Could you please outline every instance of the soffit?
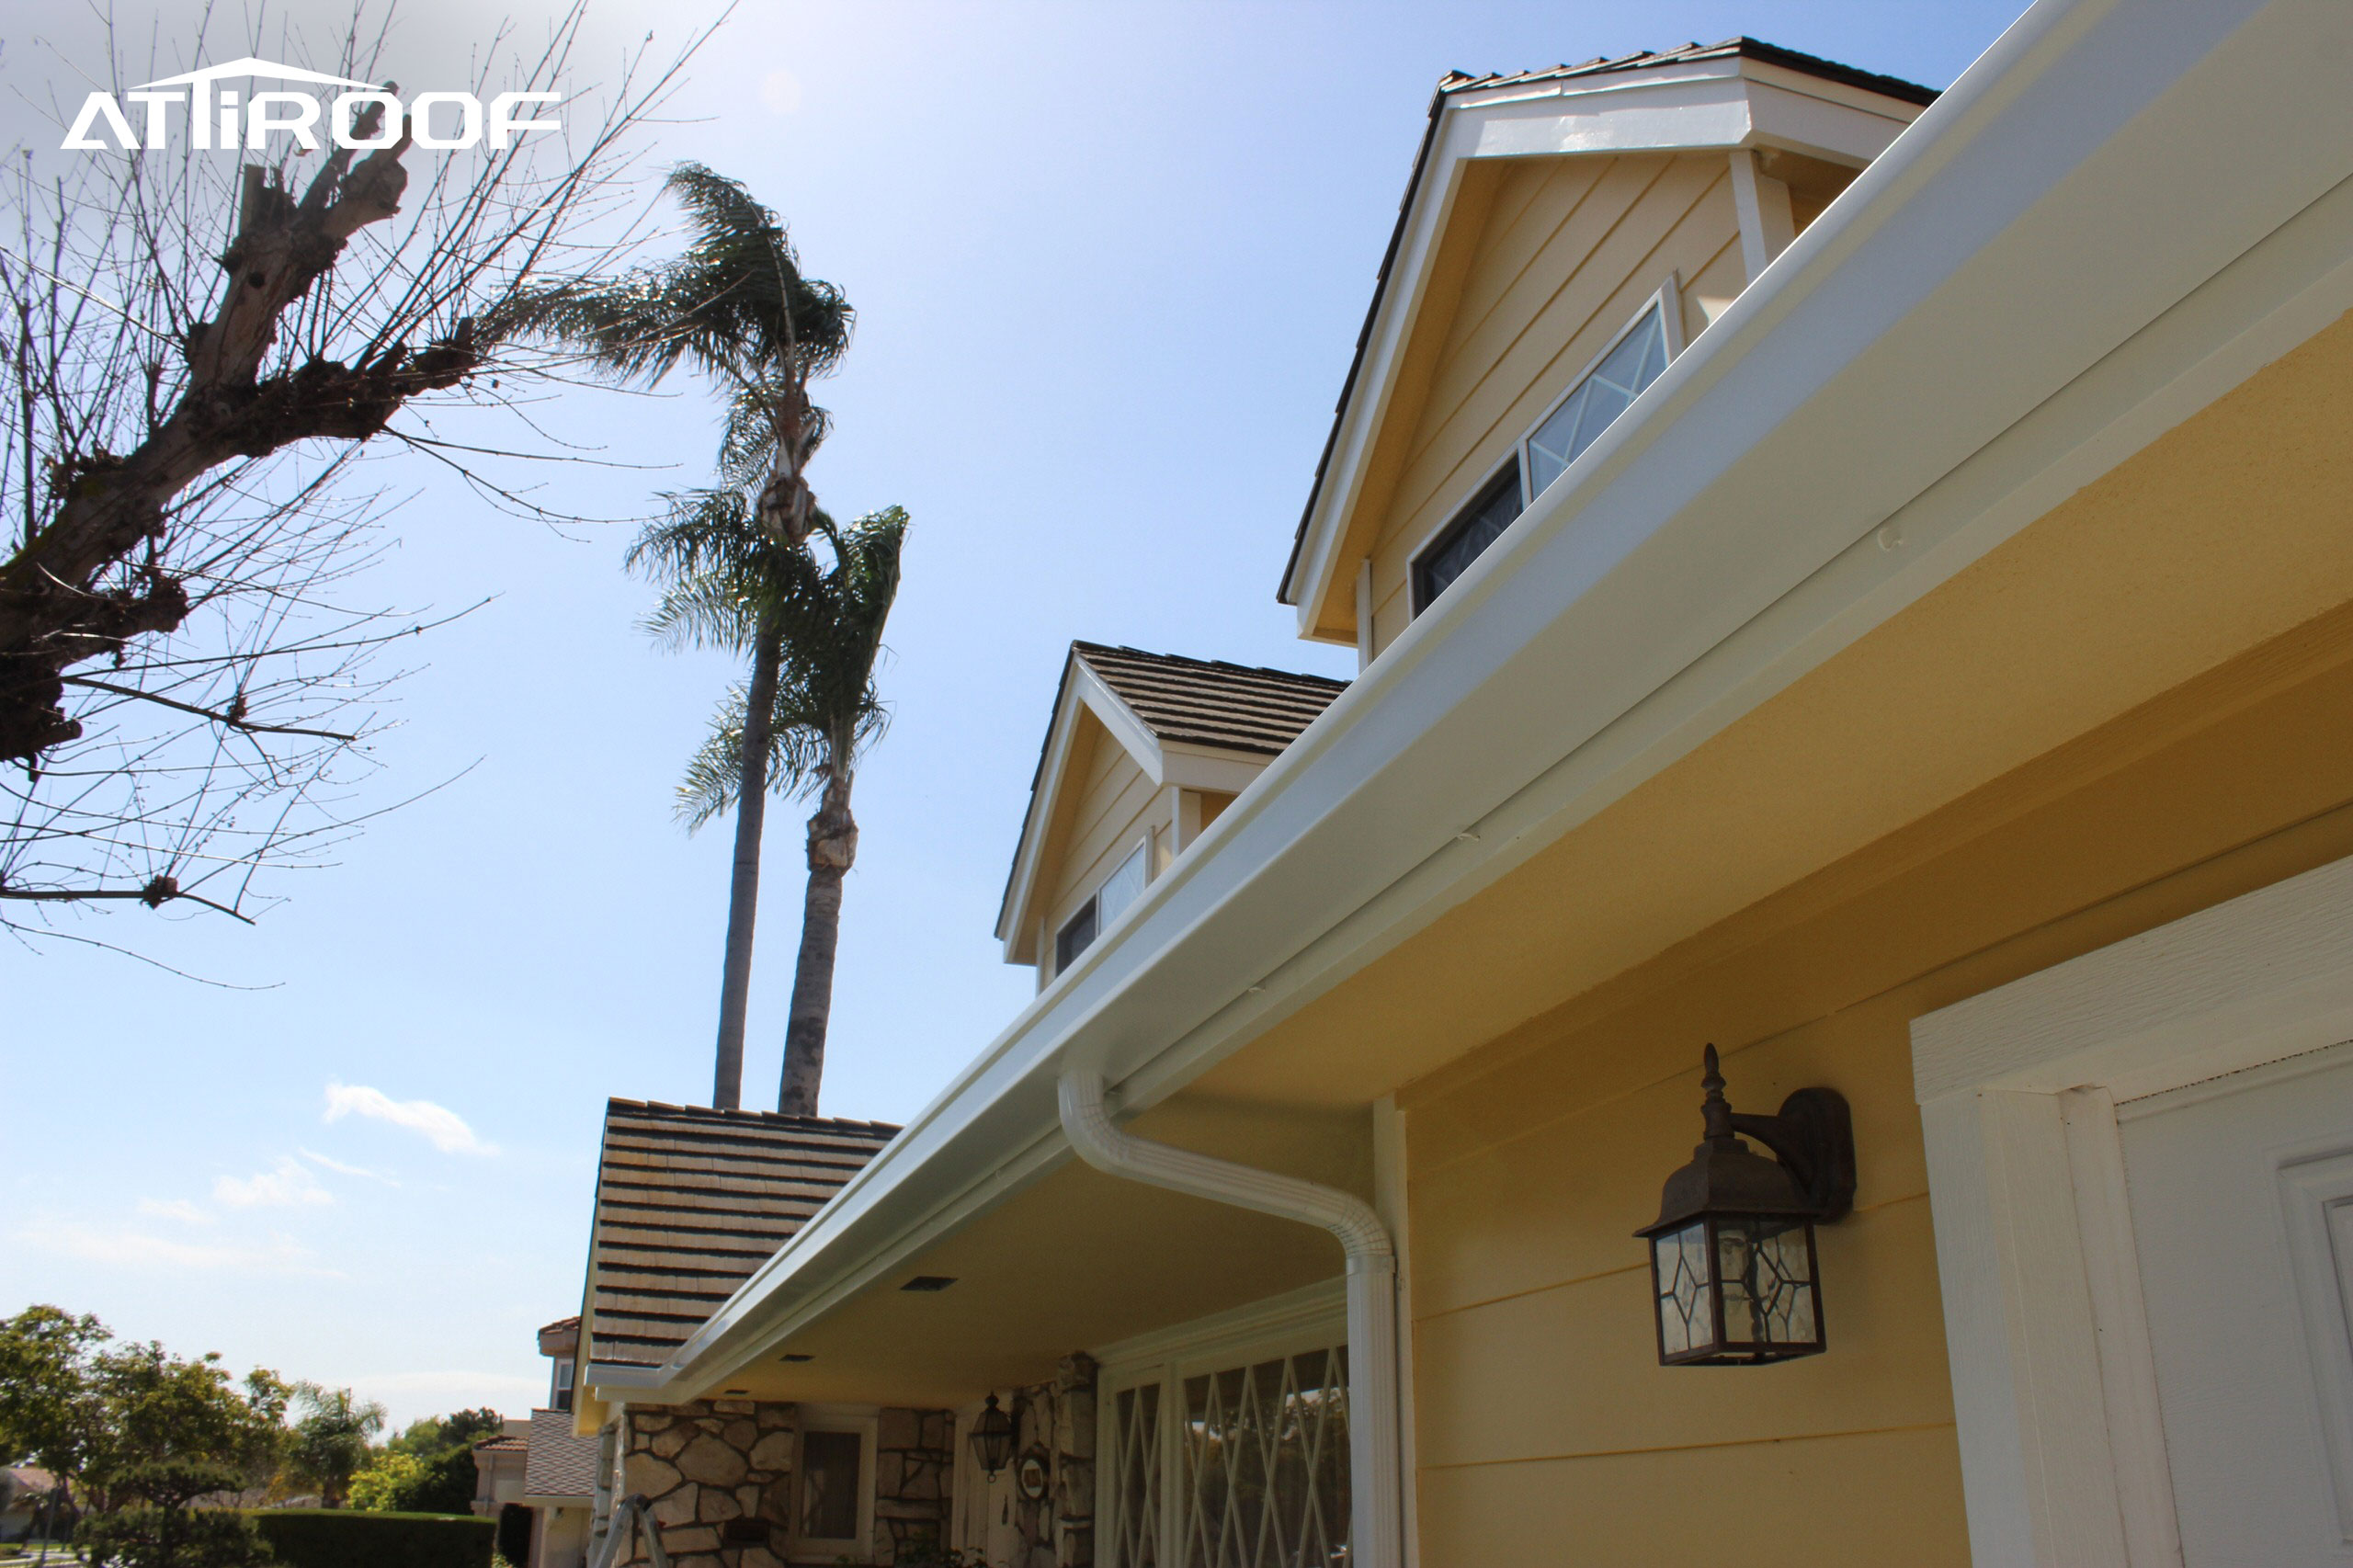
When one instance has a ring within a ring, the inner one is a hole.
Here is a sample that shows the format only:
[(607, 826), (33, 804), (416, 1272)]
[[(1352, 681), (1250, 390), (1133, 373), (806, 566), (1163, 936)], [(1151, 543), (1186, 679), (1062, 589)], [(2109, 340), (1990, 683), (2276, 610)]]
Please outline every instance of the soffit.
[[(882, 1275), (823, 1321), (713, 1376), (708, 1392), (738, 1389), (765, 1399), (874, 1403), (931, 1408), (961, 1406), (991, 1390), (1050, 1378), (1059, 1358), (1336, 1277), (1343, 1256), (1332, 1238), (1312, 1228), (1107, 1176), (1067, 1160), (946, 1238)], [(1139, 1130), (1172, 1143), (1370, 1193), (1370, 1124), (1362, 1114), (1286, 1111), (1195, 1096), (1172, 1100), (1139, 1119)], [(955, 1279), (945, 1290), (910, 1292), (900, 1288), (918, 1274)], [(809, 1362), (785, 1363), (785, 1353), (811, 1356)]]

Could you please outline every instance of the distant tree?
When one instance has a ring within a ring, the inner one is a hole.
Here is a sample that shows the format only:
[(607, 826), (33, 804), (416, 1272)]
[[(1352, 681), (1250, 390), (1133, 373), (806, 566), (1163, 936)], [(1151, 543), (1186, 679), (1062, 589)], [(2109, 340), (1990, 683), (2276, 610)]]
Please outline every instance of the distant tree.
[(200, 1498), (240, 1490), (241, 1473), (232, 1465), (192, 1460), (174, 1460), (135, 1465), (118, 1476), (112, 1510), (85, 1518), (75, 1533), (75, 1544), (95, 1562), (122, 1563), (128, 1568), (257, 1568), (275, 1560), (251, 1517), (238, 1507), (194, 1507)]
[[(817, 531), (801, 547), (761, 551), (739, 492), (702, 492), (673, 522), (671, 534), (649, 533), (638, 550), (663, 552), (675, 578), (650, 623), (658, 632), (709, 644), (739, 647), (772, 628), (778, 642), (778, 672), (764, 726), (757, 728), (759, 687), (732, 692), (680, 788), (680, 811), (691, 828), (705, 824), (760, 787), (816, 799), (806, 838), (808, 882), (778, 1101), (779, 1112), (817, 1115), (846, 876), (855, 860), (858, 834), (851, 805), (856, 764), (888, 723), (874, 675), (898, 586), (908, 515), (894, 506), (836, 527), (820, 512)], [(767, 766), (746, 778), (747, 736), (762, 742)]]
[(351, 1480), (349, 1500), (354, 1508), (382, 1511), (471, 1514), (479, 1479), (473, 1459), (473, 1445), (504, 1431), (504, 1421), (496, 1411), (482, 1408), (420, 1419), (386, 1443)]
[(0, 1323), (0, 1463), (29, 1461), (63, 1477), (78, 1473), (92, 1421), (87, 1359), (111, 1335), (95, 1316), (70, 1314), (52, 1305), (34, 1305)]
[(243, 1568), (268, 1558), (248, 1523), (232, 1511), (190, 1509), (197, 1498), (254, 1487), (270, 1476), (282, 1450), (288, 1389), (275, 1375), (259, 1369), (235, 1381), (213, 1354), (189, 1361), (153, 1342), (115, 1345), (99, 1320), (45, 1305), (29, 1308), (0, 1324), (0, 1449), (49, 1468), (85, 1509), (75, 1540), (96, 1562), (120, 1562), (133, 1568)]
[(297, 1478), (318, 1488), (323, 1505), (331, 1508), (343, 1506), (351, 1478), (368, 1460), (372, 1439), (382, 1430), (387, 1416), (381, 1403), (357, 1401), (349, 1389), (329, 1390), (314, 1382), (295, 1384), (294, 1396), (301, 1414), (294, 1424), (287, 1451), (287, 1470)]
[[(812, 402), (811, 382), (835, 369), (849, 346), (855, 314), (839, 288), (804, 275), (785, 224), (741, 185), (691, 162), (674, 169), (665, 187), (686, 209), (694, 236), (678, 259), (612, 278), (584, 278), (524, 295), (494, 320), (508, 337), (540, 334), (578, 347), (615, 377), (651, 384), (686, 363), (714, 379), (729, 402), (721, 462), (739, 513), (688, 548), (699, 573), (722, 565), (748, 596), (738, 608), (749, 632), (739, 644), (752, 663), (735, 772), (750, 785), (739, 794), (711, 1104), (728, 1109), (739, 1106), (770, 742), (768, 713), (779, 681), (783, 631), (762, 612), (761, 585), (779, 553), (798, 551), (816, 522), (816, 507), (805, 468), (827, 430), (828, 415)], [(631, 557), (641, 564), (667, 563), (677, 546), (658, 524)], [(699, 493), (685, 501), (689, 514), (700, 506)]]
[(269, 1371), (256, 1369), (241, 1381), (232, 1377), (215, 1352), (192, 1360), (174, 1356), (156, 1342), (131, 1342), (99, 1351), (88, 1360), (89, 1425), (84, 1440), (79, 1478), (93, 1507), (104, 1513), (176, 1485), (156, 1468), (194, 1463), (229, 1473), (232, 1490), (264, 1484), (276, 1471), (285, 1449), (289, 1386)]

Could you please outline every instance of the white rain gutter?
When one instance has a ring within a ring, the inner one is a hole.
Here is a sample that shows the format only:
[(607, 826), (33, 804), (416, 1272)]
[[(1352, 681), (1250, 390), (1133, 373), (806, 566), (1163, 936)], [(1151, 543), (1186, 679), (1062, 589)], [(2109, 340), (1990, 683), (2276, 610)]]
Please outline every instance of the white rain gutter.
[(1348, 1193), (1303, 1179), (1268, 1172), (1135, 1136), (1114, 1126), (1106, 1107), (1104, 1077), (1094, 1070), (1066, 1069), (1059, 1080), (1060, 1119), (1066, 1136), (1082, 1161), (1106, 1174), (1325, 1229), (1340, 1242), (1346, 1256), (1352, 1562), (1359, 1568), (1404, 1568), (1395, 1251), (1389, 1233), (1370, 1205)]

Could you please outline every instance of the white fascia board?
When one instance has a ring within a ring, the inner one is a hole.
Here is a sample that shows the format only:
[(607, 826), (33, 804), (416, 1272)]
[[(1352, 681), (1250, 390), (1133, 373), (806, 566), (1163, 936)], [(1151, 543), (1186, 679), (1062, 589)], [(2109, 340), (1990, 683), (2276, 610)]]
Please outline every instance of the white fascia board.
[(1080, 658), (1073, 674), (1072, 689), (1077, 699), (1084, 702), (1143, 772), (1156, 789), (1165, 781), (1161, 743), (1142, 719)]
[(1310, 636), (1336, 574), (1347, 566), (1336, 558), (1345, 520), (1354, 513), (1372, 438), (1387, 416), (1405, 342), (1424, 302), (1431, 257), (1449, 223), (1465, 170), (1472, 160), (1550, 155), (1723, 151), (1743, 147), (1779, 147), (1852, 165), (1866, 165), (1884, 152), (1910, 120), (1853, 102), (1858, 91), (1802, 91), (1799, 74), (1732, 59), (1621, 76), (1603, 76), (1463, 93), (1449, 97), (1420, 184), (1409, 196), (1407, 232), (1389, 282), (1294, 572), (1300, 634)]
[(1029, 924), (1029, 915), (1049, 824), (1065, 787), (1079, 711), (1091, 711), (1158, 788), (1164, 772), (1158, 743), (1140, 718), (1073, 652), (1050, 731), (1038, 786), (1030, 802), (1017, 847), (1014, 870), (996, 933), (1008, 962), (1020, 962), (1019, 949)]
[[(996, 933), (1005, 949), (1006, 962), (1019, 962), (1017, 953), (1043, 849), (1045, 831), (1067, 769), (1080, 706), (1069, 692), (1069, 677), (1077, 671), (1066, 668), (1064, 684), (1051, 722), (1038, 777), (1017, 844), (1014, 866)], [(1074, 666), (1075, 653), (1068, 656)]]
[(1038, 997), (691, 1338), (664, 1372), (677, 1398), (747, 1362), (1070, 1156), (1058, 1131), (1055, 1083), (1065, 1063), (1097, 1067), (1134, 1107), (1161, 1098), (1461, 903), (1973, 562), (2085, 484), (2353, 306), (2353, 96), (2336, 91), (2331, 60), (2353, 51), (2353, 10), (2325, 0), (2211, 0), (2178, 6), (2042, 0), (1878, 164), (1638, 400), (1650, 416), (1623, 418), (1240, 797), (1120, 922)]
[(1080, 709), (1092, 712), (1157, 788), (1164, 782), (1165, 767), (1160, 744), (1138, 717), (1074, 651), (1051, 725), (1039, 783), (1024, 822), (1009, 891), (996, 933), (1009, 962), (1019, 962), (1018, 950), (1027, 929), (1048, 825), (1066, 784), (1070, 755)]

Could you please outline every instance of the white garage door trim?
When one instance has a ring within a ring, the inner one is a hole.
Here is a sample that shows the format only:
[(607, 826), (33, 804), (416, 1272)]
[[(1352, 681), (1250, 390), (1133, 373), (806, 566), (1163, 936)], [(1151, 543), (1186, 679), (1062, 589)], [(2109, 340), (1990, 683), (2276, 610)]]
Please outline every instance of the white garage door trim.
[(1923, 1017), (1911, 1026), (1916, 1096), (1921, 1106), (1972, 1559), (2005, 1568), (2177, 1568), (2181, 1561), (2125, 1191), (2116, 1104), (2353, 1039), (2353, 859), (2306, 873)]

